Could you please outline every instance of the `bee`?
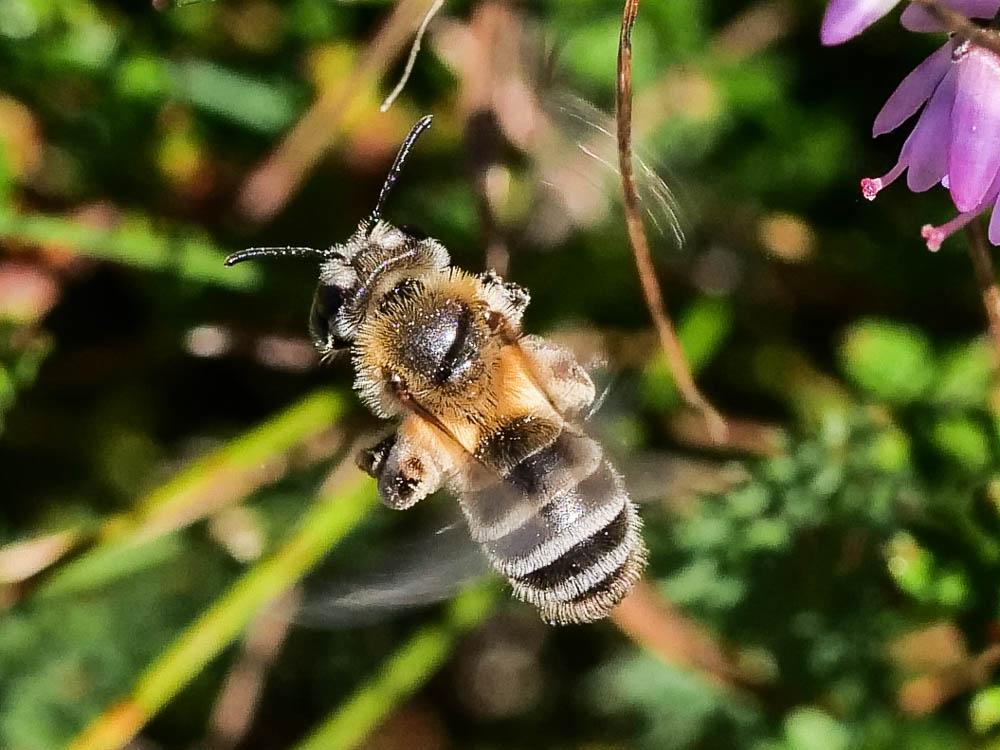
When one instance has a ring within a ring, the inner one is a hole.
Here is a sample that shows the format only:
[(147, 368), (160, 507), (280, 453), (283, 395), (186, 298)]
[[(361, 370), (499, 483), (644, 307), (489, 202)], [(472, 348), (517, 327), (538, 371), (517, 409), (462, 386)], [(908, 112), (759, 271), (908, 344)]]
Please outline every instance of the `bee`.
[(543, 620), (554, 625), (601, 620), (626, 595), (643, 573), (647, 555), (641, 532), (641, 520), (620, 475), (604, 455), (601, 445), (582, 431), (582, 416), (595, 399), (595, 384), (570, 351), (543, 338), (522, 333), (521, 320), (530, 299), (528, 291), (490, 271), (477, 276), (452, 266), (448, 251), (440, 242), (404, 225), (397, 227), (381, 219), (383, 207), (413, 146), (432, 121), (428, 115), (417, 122), (401, 146), (371, 213), (345, 242), (322, 249), (303, 247), (253, 247), (229, 256), (226, 265), (266, 256), (313, 256), (320, 260), (319, 280), (311, 308), (309, 332), (323, 360), (349, 351), (354, 371), (354, 388), (362, 401), (377, 417), (397, 423), (393, 433), (359, 455), (357, 464), (375, 479), (382, 502), (390, 508), (404, 510), (442, 488), (457, 496), (470, 533), (494, 569), (507, 578), (516, 598), (536, 606)]

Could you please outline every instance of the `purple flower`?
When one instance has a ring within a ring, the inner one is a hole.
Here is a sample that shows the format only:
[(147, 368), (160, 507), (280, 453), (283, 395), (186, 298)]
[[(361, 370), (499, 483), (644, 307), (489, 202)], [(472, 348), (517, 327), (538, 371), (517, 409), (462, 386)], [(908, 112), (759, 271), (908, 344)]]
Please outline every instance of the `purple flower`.
[[(829, 46), (840, 44), (856, 36), (887, 14), (898, 4), (899, 0), (830, 0), (822, 22), (820, 37), (823, 44)], [(940, 4), (969, 18), (992, 19), (997, 13), (1000, 3), (995, 0), (939, 0)], [(910, 4), (903, 12), (901, 19), (904, 26), (913, 31), (929, 32), (946, 30), (927, 11), (915, 4)]]
[[(873, 132), (877, 136), (895, 129), (923, 108), (915, 126), (903, 146), (898, 163), (884, 176), (861, 180), (863, 196), (871, 200), (884, 188), (906, 172), (908, 187), (915, 192), (925, 191), (939, 183), (948, 188), (959, 215), (940, 227), (924, 226), (922, 234), (930, 250), (937, 250), (945, 239), (980, 214), (996, 205), (1000, 196), (1000, 58), (993, 51), (950, 39), (906, 77), (876, 117)], [(990, 241), (1000, 246), (1000, 211), (995, 211), (989, 233)], [(1000, 7), (1000, 0), (988, 0), (994, 8)]]
[(830, 0), (821, 25), (821, 42), (828, 46), (840, 44), (858, 35), (889, 12), (900, 0)]
[(952, 219), (938, 226), (927, 224), (922, 227), (921, 234), (929, 249), (936, 252), (947, 238), (964, 227), (992, 206), (993, 212), (988, 231), (989, 241), (996, 246), (1000, 246), (1000, 173), (998, 179), (994, 180), (980, 204), (972, 210), (960, 213)]
[(952, 198), (958, 211), (969, 211), (981, 206), (1000, 171), (1000, 58), (994, 52), (970, 45), (967, 51), (956, 63), (956, 92), (951, 118), (952, 135), (948, 171)]

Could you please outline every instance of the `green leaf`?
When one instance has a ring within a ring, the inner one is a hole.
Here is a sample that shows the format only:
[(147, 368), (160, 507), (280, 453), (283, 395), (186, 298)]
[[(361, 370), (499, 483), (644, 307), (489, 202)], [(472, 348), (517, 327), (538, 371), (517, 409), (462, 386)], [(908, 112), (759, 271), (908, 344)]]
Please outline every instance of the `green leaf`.
[(939, 450), (958, 462), (968, 471), (980, 471), (990, 464), (991, 456), (988, 437), (983, 429), (975, 421), (963, 416), (941, 418), (935, 422), (932, 431), (932, 440)]
[(174, 71), (179, 96), (194, 106), (229, 120), (238, 125), (265, 133), (276, 133), (286, 128), (296, 116), (297, 108), (288, 87), (275, 84), (204, 61), (190, 61), (177, 66)]
[(94, 227), (64, 216), (19, 212), (0, 208), (0, 237), (32, 244), (56, 244), (83, 255), (122, 263), (140, 268), (162, 270), (192, 281), (237, 289), (254, 288), (261, 273), (249, 264), (228, 268), (223, 265), (227, 252), (216, 246), (200, 231), (176, 228), (167, 231), (157, 230), (149, 217), (132, 215), (113, 228)]
[(972, 699), (969, 710), (970, 714), (970, 720), (975, 731), (983, 734), (1000, 725), (1000, 686), (991, 686), (977, 692)]
[(849, 734), (845, 726), (831, 717), (826, 713), (814, 708), (807, 707), (795, 709), (787, 716), (784, 723), (784, 734), (790, 750), (846, 750), (849, 743)]
[(978, 340), (971, 343), (957, 347), (942, 358), (939, 374), (934, 385), (934, 401), (959, 406), (980, 406), (986, 402), (990, 385), (996, 369), (995, 354), (992, 349), (985, 341)]
[(848, 328), (838, 352), (843, 370), (857, 385), (878, 398), (897, 403), (907, 403), (917, 400), (927, 391), (937, 373), (933, 350), (927, 337), (917, 328), (883, 320), (865, 320)]

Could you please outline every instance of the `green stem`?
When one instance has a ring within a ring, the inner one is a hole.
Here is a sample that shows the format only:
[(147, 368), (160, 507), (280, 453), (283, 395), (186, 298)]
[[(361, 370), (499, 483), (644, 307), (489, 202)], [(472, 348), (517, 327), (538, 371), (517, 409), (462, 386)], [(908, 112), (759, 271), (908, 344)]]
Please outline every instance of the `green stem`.
[(163, 232), (154, 227), (148, 217), (130, 216), (111, 228), (86, 224), (66, 216), (20, 213), (7, 208), (0, 210), (0, 238), (31, 244), (57, 245), (75, 253), (103, 260), (109, 260), (145, 269), (167, 271), (187, 280), (235, 289), (249, 289), (256, 285), (260, 273), (249, 265), (229, 269), (222, 264), (227, 252), (217, 246), (206, 236), (188, 229)]
[[(48, 560), (49, 565), (74, 548), (96, 543), (95, 547), (53, 574), (39, 589), (38, 595), (58, 595), (92, 586), (123, 574), (128, 567), (121, 562), (140, 545), (184, 527), (240, 499), (280, 475), (289, 451), (329, 429), (342, 416), (346, 401), (339, 393), (320, 390), (308, 396), (266, 422), (228, 443), (224, 447), (201, 459), (138, 501), (135, 510), (112, 517), (93, 528), (66, 529), (63, 533), (71, 536), (72, 543)], [(0, 549), (0, 561), (18, 546), (32, 544), (33, 540)]]

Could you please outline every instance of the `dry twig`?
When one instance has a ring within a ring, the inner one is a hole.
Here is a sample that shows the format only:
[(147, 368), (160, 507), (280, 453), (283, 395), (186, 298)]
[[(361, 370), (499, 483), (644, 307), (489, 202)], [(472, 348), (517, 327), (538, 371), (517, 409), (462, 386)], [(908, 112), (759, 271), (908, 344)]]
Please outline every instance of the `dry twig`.
[[(435, 31), (433, 42), (438, 55), (453, 71), (458, 79), (457, 109), (464, 123), (463, 131), (467, 169), (480, 225), (480, 234), (485, 250), (485, 267), (506, 276), (509, 260), (506, 232), (496, 217), (496, 201), (502, 200), (493, 177), (498, 174), (499, 151), (503, 142), (506, 110), (512, 91), (525, 91), (520, 58), (524, 36), (523, 19), (502, 0), (487, 0), (477, 4), (467, 23), (451, 19)], [(530, 122), (537, 113), (526, 108), (519, 111)]]
[(409, 79), (422, 44), (423, 37), (429, 24), (444, 5), (445, 0), (435, 0), (433, 4), (428, 10), (418, 29), (411, 48), (404, 70), (398, 83), (390, 93), (383, 101), (380, 107), (380, 112), (384, 113), (389, 109), (401, 93)]
[(679, 391), (687, 404), (701, 413), (714, 439), (719, 442), (724, 441), (727, 429), (725, 421), (702, 394), (695, 383), (674, 326), (663, 301), (663, 294), (657, 279), (639, 207), (639, 198), (634, 176), (632, 146), (632, 57), (631, 36), (639, 6), (639, 0), (625, 0), (619, 43), (616, 110), (619, 162), (626, 224), (644, 296), (656, 329), (670, 369)]
[(385, 70), (389, 60), (400, 51), (411, 34), (410, 29), (426, 14), (427, 0), (399, 0), (390, 16), (366, 47), (350, 75), (345, 77), (339, 84), (323, 92), (273, 152), (249, 174), (241, 190), (239, 203), (242, 214), (257, 221), (268, 220), (280, 211), (308, 173), (339, 135), (345, 113), (373, 78)]
[(738, 689), (754, 682), (733, 660), (712, 636), (669, 603), (646, 582), (639, 582), (633, 590), (611, 614), (612, 621), (629, 637), (668, 664), (683, 666), (697, 670), (714, 683), (730, 689)]
[(261, 612), (251, 626), (244, 639), (241, 652), (227, 676), (214, 706), (209, 724), (208, 736), (204, 744), (205, 750), (229, 750), (236, 747), (242, 742), (252, 725), (254, 714), (261, 695), (268, 670), (275, 660), (286, 637), (301, 595), (300, 587), (294, 587)]
[(906, 634), (890, 644), (889, 653), (892, 660), (901, 671), (913, 673), (898, 689), (897, 702), (901, 710), (909, 716), (925, 716), (931, 714), (953, 698), (988, 684), (1000, 662), (1000, 645), (990, 645), (978, 654), (970, 652), (966, 639), (954, 623), (937, 623)]

